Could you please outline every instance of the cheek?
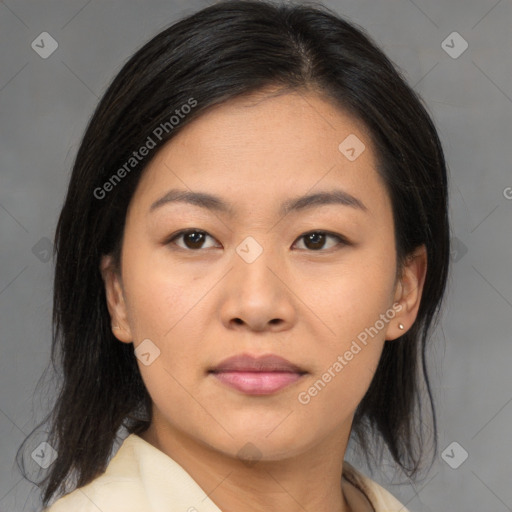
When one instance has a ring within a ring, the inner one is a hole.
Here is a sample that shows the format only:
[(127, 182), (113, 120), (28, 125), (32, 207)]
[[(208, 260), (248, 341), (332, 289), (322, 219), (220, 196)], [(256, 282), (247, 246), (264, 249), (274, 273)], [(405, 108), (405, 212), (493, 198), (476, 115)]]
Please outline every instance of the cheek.
[(374, 374), (374, 368), (377, 364), (380, 352), (379, 344), (375, 344), (371, 349), (361, 348), (360, 352), (353, 355), (353, 360), (341, 362), (337, 360), (338, 356), (344, 357), (344, 352), (335, 355), (325, 368), (323, 373), (319, 374), (300, 390), (296, 398), (297, 402), (295, 409), (302, 418), (301, 424), (309, 424), (316, 429), (326, 432), (332, 431), (349, 421), (365, 394), (370, 384)]
[(305, 401), (310, 400), (318, 405), (311, 408), (311, 413), (322, 404), (340, 408), (339, 414), (345, 414), (347, 409), (354, 409), (363, 397), (373, 377), (381, 355), (385, 340), (386, 330), (394, 315), (391, 306), (394, 278), (394, 260), (359, 257), (330, 280), (322, 283), (312, 298), (313, 308), (332, 331), (325, 336), (322, 349), (318, 351), (317, 384), (306, 393)]
[(307, 292), (308, 302), (312, 310), (320, 316), (340, 340), (347, 340), (347, 337), (353, 337), (366, 328), (371, 326), (379, 319), (379, 315), (386, 312), (389, 307), (393, 292), (394, 278), (394, 263), (385, 264), (378, 262), (367, 264), (364, 258), (360, 257), (351, 264), (347, 264), (342, 270), (320, 281), (318, 286), (312, 288)]
[(191, 309), (200, 302), (201, 290), (182, 273), (177, 269), (170, 268), (160, 262), (155, 262), (151, 265), (144, 263), (144, 259), (141, 254), (140, 259), (134, 260), (132, 265), (126, 265), (126, 286), (127, 296), (130, 297), (129, 310), (131, 322), (135, 327), (139, 339), (152, 336), (164, 342), (172, 333)]
[(129, 274), (133, 278), (129, 281), (130, 295), (130, 321), (137, 344), (148, 338), (157, 348), (158, 356), (149, 367), (138, 361), (142, 377), (151, 395), (163, 393), (162, 397), (173, 396), (181, 408), (187, 405), (179, 402), (184, 390), (178, 383), (191, 387), (195, 385), (200, 372), (198, 365), (204, 338), (203, 327), (198, 320), (206, 315), (205, 308), (208, 302), (202, 299), (205, 294), (205, 288), (189, 279), (181, 272), (171, 271), (165, 267), (140, 267)]
[[(317, 309), (324, 314), (322, 318), (334, 333), (327, 333), (323, 339), (318, 339), (316, 356), (317, 362), (315, 374), (300, 391), (302, 395), (298, 396), (299, 408), (304, 407), (304, 413), (310, 417), (324, 417), (325, 429), (333, 428), (354, 411), (366, 392), (375, 373), (385, 341), (385, 335), (389, 319), (384, 323), (380, 316), (385, 313), (389, 307), (390, 285), (383, 268), (373, 268), (374, 272), (356, 273), (347, 273), (317, 295)], [(331, 411), (330, 415), (325, 416), (325, 410)]]
[[(201, 407), (202, 400), (198, 401), (195, 397), (200, 396), (199, 389), (195, 387), (193, 382), (186, 381), (187, 374), (177, 368), (172, 367), (172, 363), (163, 354), (149, 366), (145, 366), (139, 363), (139, 368), (143, 382), (159, 414), (164, 415), (164, 422), (176, 425), (181, 425), (184, 430), (197, 429), (197, 425), (205, 425), (210, 420)], [(179, 354), (172, 354), (173, 358), (179, 358)]]

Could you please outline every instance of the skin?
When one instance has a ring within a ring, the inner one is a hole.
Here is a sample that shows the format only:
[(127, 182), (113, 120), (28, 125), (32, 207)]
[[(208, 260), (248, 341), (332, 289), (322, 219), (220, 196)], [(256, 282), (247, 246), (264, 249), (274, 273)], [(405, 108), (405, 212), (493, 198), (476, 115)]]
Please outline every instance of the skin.
[[(146, 168), (127, 212), (120, 273), (113, 267), (110, 255), (103, 255), (101, 266), (114, 335), (122, 342), (137, 345), (149, 338), (161, 353), (148, 367), (137, 360), (142, 377), (154, 404), (151, 426), (141, 437), (174, 459), (191, 475), (223, 512), (270, 510), (340, 512), (371, 510), (361, 493), (340, 478), (355, 409), (368, 389), (384, 345), (406, 332), (416, 318), (426, 271), (426, 250), (422, 245), (407, 262), (400, 280), (396, 278), (396, 255), (391, 202), (376, 168), (376, 156), (366, 127), (314, 92), (268, 96), (262, 93), (233, 100), (210, 110), (187, 126), (160, 150)], [(252, 396), (225, 386), (206, 371), (227, 357), (240, 353), (280, 355), (309, 372), (301, 380), (269, 396)], [(306, 406), (298, 401), (299, 392), (307, 391), (350, 346), (357, 336), (395, 304), (403, 307)], [(323, 205), (282, 216), (277, 213), (280, 202), (306, 194), (340, 187), (365, 203), (367, 212), (339, 204)], [(221, 196), (236, 212), (231, 216), (185, 203), (169, 203), (148, 214), (150, 205), (172, 188), (205, 192)], [(351, 133), (364, 142), (366, 149), (352, 162), (337, 147)], [(249, 264), (235, 250), (250, 235), (264, 251)], [(312, 231), (326, 231), (346, 237), (349, 245), (327, 236), (323, 245), (302, 237)], [(202, 245), (185, 236), (168, 241), (178, 230), (194, 228), (207, 232)], [(239, 451), (250, 442), (259, 460), (251, 465)]]

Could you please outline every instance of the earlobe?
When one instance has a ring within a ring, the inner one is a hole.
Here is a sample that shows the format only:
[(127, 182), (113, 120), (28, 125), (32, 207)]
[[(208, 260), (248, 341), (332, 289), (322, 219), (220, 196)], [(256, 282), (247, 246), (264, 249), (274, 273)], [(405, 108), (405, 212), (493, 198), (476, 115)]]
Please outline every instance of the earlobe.
[(395, 294), (395, 303), (399, 303), (401, 308), (388, 328), (386, 335), (386, 339), (393, 340), (403, 335), (409, 329), (416, 319), (421, 300), (426, 275), (427, 265), (427, 253), (425, 245), (421, 245), (412, 253), (408, 255), (399, 281), (397, 284)]
[(110, 255), (103, 255), (101, 259), (100, 268), (105, 287), (105, 291), (107, 306), (111, 319), (112, 331), (115, 337), (120, 341), (127, 343), (131, 343), (133, 338), (127, 318), (127, 313), (125, 300), (121, 282), (121, 277), (114, 267), (112, 260), (112, 256)]

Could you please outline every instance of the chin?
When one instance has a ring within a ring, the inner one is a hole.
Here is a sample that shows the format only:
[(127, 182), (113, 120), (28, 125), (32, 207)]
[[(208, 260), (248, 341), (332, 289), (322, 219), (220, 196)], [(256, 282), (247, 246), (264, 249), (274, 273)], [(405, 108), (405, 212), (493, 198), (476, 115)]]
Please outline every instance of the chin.
[(276, 423), (273, 429), (257, 429), (253, 427), (246, 430), (239, 430), (229, 429), (230, 434), (234, 437), (225, 442), (210, 440), (209, 445), (214, 449), (221, 452), (230, 457), (246, 460), (276, 461), (290, 458), (306, 450), (308, 445), (313, 444), (315, 440), (299, 439), (297, 435), (300, 429), (292, 433), (287, 429), (283, 429), (278, 433), (282, 426), (275, 428), (278, 423)]

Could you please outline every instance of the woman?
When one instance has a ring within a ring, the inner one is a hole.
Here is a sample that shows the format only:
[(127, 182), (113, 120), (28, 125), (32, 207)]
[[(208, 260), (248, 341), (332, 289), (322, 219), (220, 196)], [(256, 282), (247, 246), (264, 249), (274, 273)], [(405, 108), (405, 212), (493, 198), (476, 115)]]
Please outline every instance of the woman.
[[(388, 60), (363, 32), (323, 7), (230, 0), (207, 7), (164, 30), (133, 55), (114, 80), (97, 107), (80, 146), (56, 232), (53, 360), (62, 366), (64, 381), (54, 409), (48, 443), (57, 454), (45, 477), (43, 501), (48, 511), (213, 511), (308, 510), (345, 512), (407, 510), (388, 491), (343, 459), (350, 439), (357, 443), (372, 465), (378, 464), (377, 448), (385, 446), (398, 466), (411, 478), (418, 474), (426, 455), (420, 394), (424, 383), (434, 431), (432, 460), (436, 452), (436, 423), (424, 355), (443, 297), (448, 272), (449, 238), (446, 165), (435, 127), (419, 99)], [(121, 428), (128, 432), (117, 452), (114, 448)]]

